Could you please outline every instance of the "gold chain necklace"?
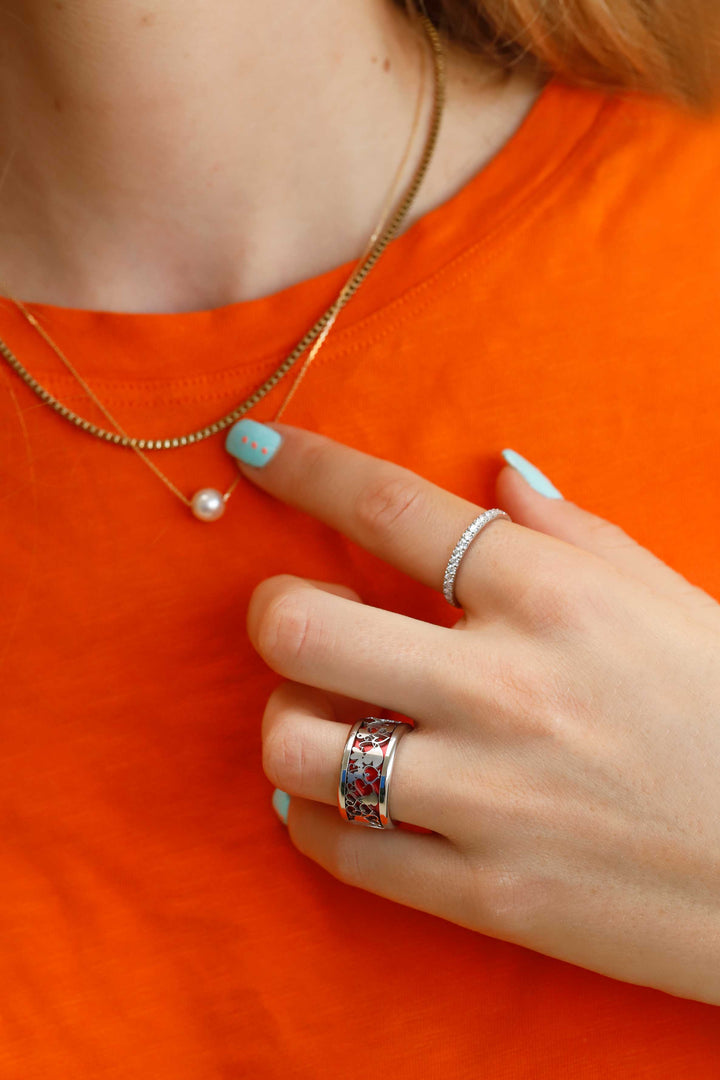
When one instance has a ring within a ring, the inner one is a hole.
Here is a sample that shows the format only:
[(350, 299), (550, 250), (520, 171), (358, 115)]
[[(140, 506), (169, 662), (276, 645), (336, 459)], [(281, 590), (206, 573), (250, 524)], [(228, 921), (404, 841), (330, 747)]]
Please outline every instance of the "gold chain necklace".
[(443, 49), (435, 27), (425, 15), (419, 18), (431, 49), (434, 72), (434, 100), (426, 140), (421, 159), (399, 206), (386, 226), (388, 209), (411, 149), (419, 119), (423, 95), (424, 67), (411, 135), (377, 226), (357, 264), (335, 300), (274, 372), (245, 400), (224, 416), (200, 429), (175, 437), (159, 439), (146, 439), (128, 435), (97, 397), (34, 315), (5, 289), (5, 294), (56, 354), (115, 430), (99, 427), (64, 405), (31, 375), (0, 337), (0, 352), (9, 365), (43, 402), (80, 429), (108, 443), (132, 449), (166, 486), (202, 521), (213, 521), (220, 517), (241, 476), (237, 477), (224, 495), (212, 488), (203, 488), (188, 499), (144, 452), (187, 446), (219, 433), (237, 421), (267, 395), (291, 369), (309, 346), (313, 346), (274, 419), (279, 419), (328, 335), (340, 311), (359, 289), (406, 218), (432, 158), (436, 144), (445, 100), (445, 69)]

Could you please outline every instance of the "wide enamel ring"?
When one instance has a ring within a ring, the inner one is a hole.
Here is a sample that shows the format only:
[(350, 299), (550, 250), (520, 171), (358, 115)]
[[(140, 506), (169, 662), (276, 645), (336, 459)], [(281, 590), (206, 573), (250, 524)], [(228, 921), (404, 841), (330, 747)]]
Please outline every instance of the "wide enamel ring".
[(405, 732), (414, 728), (409, 723), (374, 717), (364, 717), (357, 721), (351, 729), (343, 753), (338, 791), (338, 805), (341, 816), (348, 822), (373, 828), (394, 828), (389, 809), (389, 789), (397, 743)]

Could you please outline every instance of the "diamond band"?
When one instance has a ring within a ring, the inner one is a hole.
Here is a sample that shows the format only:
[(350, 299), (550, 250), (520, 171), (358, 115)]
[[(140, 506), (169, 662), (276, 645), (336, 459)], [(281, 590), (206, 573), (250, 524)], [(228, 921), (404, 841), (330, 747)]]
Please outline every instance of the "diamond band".
[(452, 606), (461, 607), (455, 596), (455, 578), (462, 559), (474, 539), (485, 526), (497, 518), (504, 518), (511, 521), (510, 515), (497, 508), (487, 510), (473, 520), (461, 536), (452, 553), (445, 570), (443, 585), (443, 593), (445, 598)]

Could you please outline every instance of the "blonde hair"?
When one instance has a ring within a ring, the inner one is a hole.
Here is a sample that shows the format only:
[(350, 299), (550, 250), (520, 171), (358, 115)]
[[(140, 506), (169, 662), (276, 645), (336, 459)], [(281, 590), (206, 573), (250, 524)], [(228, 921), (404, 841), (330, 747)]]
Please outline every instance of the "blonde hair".
[[(555, 73), (573, 83), (592, 88), (621, 91), (630, 89), (663, 96), (675, 103), (706, 114), (720, 104), (720, 3), (716, 0), (417, 0), (418, 6), (448, 37), (505, 70), (521, 66), (546, 74)], [(407, 6), (407, 0), (394, 0), (401, 6)]]

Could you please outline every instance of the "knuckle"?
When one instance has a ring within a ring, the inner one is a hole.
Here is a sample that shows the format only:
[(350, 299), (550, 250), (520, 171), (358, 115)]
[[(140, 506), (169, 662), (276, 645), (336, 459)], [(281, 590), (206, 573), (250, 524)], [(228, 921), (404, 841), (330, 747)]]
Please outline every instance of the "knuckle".
[(290, 693), (294, 684), (286, 681), (275, 687), (268, 697), (263, 713), (261, 725), (261, 737), (264, 745), (265, 741), (273, 737), (276, 730), (286, 722), (286, 716), (291, 707)]
[(268, 780), (276, 786), (291, 793), (304, 790), (303, 782), (307, 772), (307, 761), (302, 739), (298, 738), (292, 726), (286, 722), (276, 721), (267, 728), (263, 738), (262, 757), (263, 770)]
[(530, 657), (503, 651), (499, 653), (493, 660), (488, 669), (493, 706), (491, 719), (484, 722), (490, 723), (500, 732), (506, 734), (516, 731), (526, 723), (526, 718), (533, 723), (536, 716), (541, 697)]
[(255, 629), (255, 643), (257, 650), (270, 667), (282, 674), (295, 669), (303, 659), (307, 652), (313, 636), (311, 618), (306, 598), (299, 590), (279, 592), (265, 604), (258, 617)]
[(597, 572), (597, 559), (593, 556), (588, 556), (587, 561), (579, 551), (576, 561), (551, 564), (536, 573), (521, 597), (520, 604), (524, 616), (534, 633), (543, 636), (564, 636), (584, 630), (601, 620), (605, 621), (612, 612), (612, 589), (608, 578), (600, 579)]
[(512, 726), (512, 737), (516, 742), (526, 744), (530, 743), (543, 744), (560, 748), (566, 745), (571, 738), (572, 723), (568, 703), (550, 692), (546, 693), (540, 685), (532, 696), (532, 704), (520, 711), (514, 716)]
[(317, 441), (313, 440), (303, 447), (301, 467), (305, 483), (314, 488), (326, 486), (328, 481), (328, 473), (332, 473), (334, 464), (334, 457), (336, 448), (331, 445), (323, 438)]
[[(561, 611), (563, 628), (584, 634), (601, 624), (611, 627), (617, 622), (617, 612), (623, 609), (618, 605), (617, 580), (619, 573), (615, 569), (597, 560), (595, 556), (589, 555), (585, 564), (579, 566), (577, 572), (569, 576), (565, 599)], [(605, 571), (601, 576), (599, 570)]]
[(523, 615), (528, 621), (535, 634), (553, 633), (565, 627), (570, 616), (571, 599), (569, 589), (565, 588), (566, 582), (554, 572), (542, 573), (536, 572), (520, 600)]
[(523, 888), (520, 876), (516, 870), (504, 865), (484, 869), (478, 876), (478, 894), (485, 918), (494, 926), (506, 926), (517, 918), (517, 913), (523, 906)]
[(516, 802), (512, 796), (507, 806), (498, 809), (496, 836), (503, 845), (477, 844), (463, 852), (469, 876), (469, 891), (474, 910), (475, 925), (491, 933), (518, 939), (530, 933), (558, 897), (552, 897), (553, 887), (552, 876), (532, 849), (534, 835), (541, 836), (545, 824), (544, 817), (539, 827), (531, 819), (532, 806), (529, 801)]
[(348, 829), (340, 831), (332, 853), (332, 863), (329, 868), (334, 877), (344, 884), (352, 886), (361, 886), (366, 878), (361, 853), (361, 846), (354, 842), (356, 838), (352, 831), (354, 829), (364, 828), (366, 826), (352, 826)]
[(490, 930), (508, 935), (516, 939), (522, 939), (531, 933), (547, 902), (545, 884), (540, 876), (535, 877), (528, 871), (524, 872), (507, 864), (499, 864), (481, 872), (478, 887), (478, 902), (482, 909), (478, 914)]
[(386, 474), (366, 486), (358, 496), (355, 507), (355, 514), (362, 531), (366, 533), (383, 535), (396, 532), (398, 525), (418, 513), (421, 496), (421, 485), (417, 477), (408, 471), (402, 470), (399, 475), (395, 469), (391, 474)]
[(564, 658), (561, 649), (539, 658), (526, 654), (508, 655), (496, 659), (492, 669), (492, 685), (494, 705), (494, 722), (505, 738), (521, 744), (538, 740), (564, 746), (572, 740), (574, 728), (585, 721), (587, 708), (592, 706), (583, 699), (582, 687), (577, 685), (570, 667), (572, 663)]
[(621, 527), (614, 523), (601, 518), (596, 518), (586, 525), (588, 535), (593, 538), (598, 546), (607, 552), (616, 552), (638, 547), (636, 541), (627, 534)]

